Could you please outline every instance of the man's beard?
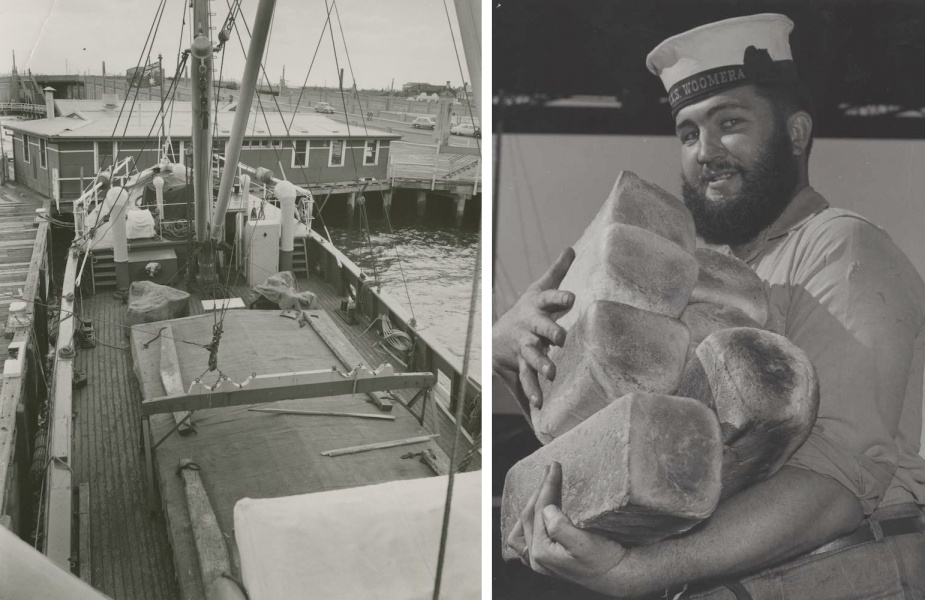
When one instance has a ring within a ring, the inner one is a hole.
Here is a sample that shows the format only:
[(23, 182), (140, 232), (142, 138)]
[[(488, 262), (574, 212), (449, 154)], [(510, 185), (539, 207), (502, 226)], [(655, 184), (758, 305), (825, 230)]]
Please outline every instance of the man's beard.
[(791, 200), (798, 179), (797, 160), (791, 151), (791, 141), (785, 130), (781, 129), (775, 133), (754, 167), (749, 168), (733, 163), (723, 162), (710, 165), (712, 170), (733, 169), (742, 177), (742, 188), (737, 196), (717, 201), (710, 200), (682, 175), (682, 191), (685, 204), (692, 214), (697, 233), (709, 244), (739, 245), (751, 240), (778, 218)]

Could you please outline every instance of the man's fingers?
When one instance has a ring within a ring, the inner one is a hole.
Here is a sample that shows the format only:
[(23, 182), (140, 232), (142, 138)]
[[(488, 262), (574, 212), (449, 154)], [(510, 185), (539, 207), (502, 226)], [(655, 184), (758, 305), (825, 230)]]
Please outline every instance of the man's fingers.
[(537, 287), (541, 290), (545, 290), (557, 288), (563, 280), (575, 258), (575, 252), (570, 246), (564, 250), (550, 267), (536, 283)]
[(543, 532), (551, 541), (559, 544), (568, 551), (573, 551), (586, 538), (587, 534), (574, 526), (568, 516), (564, 514), (558, 506), (552, 505), (548, 505), (542, 510), (541, 514), (544, 525)]
[(525, 546), (528, 550), (527, 554), (521, 553), (521, 561), (527, 566), (532, 566), (532, 560), (529, 553), (533, 539), (533, 526), (535, 518), (534, 513), (534, 506), (541, 490), (537, 488), (528, 500), (521, 514), (520, 523), (523, 529), (523, 533), (525, 542)]
[(530, 552), (531, 567), (536, 571), (541, 573), (550, 574), (549, 567), (556, 563), (557, 554), (558, 550), (547, 532), (543, 510), (551, 502), (557, 502), (561, 492), (556, 486), (557, 481), (561, 482), (561, 476), (556, 479), (552, 478), (552, 468), (548, 467), (542, 484), (536, 497), (533, 513), (534, 519), (532, 530), (532, 542), (529, 547)]
[(574, 304), (575, 297), (573, 293), (556, 289), (550, 289), (539, 292), (535, 297), (534, 302), (537, 307), (545, 312), (552, 313), (556, 313), (569, 310)]
[(534, 510), (538, 512), (542, 511), (546, 506), (552, 504), (558, 506), (561, 504), (561, 495), (562, 477), (561, 464), (557, 462), (553, 462), (548, 469), (547, 473), (539, 492)]
[(557, 346), (564, 345), (566, 337), (566, 332), (564, 328), (557, 324), (554, 320), (547, 316), (540, 314), (535, 314), (529, 320), (529, 330), (533, 333), (548, 340)]
[(534, 344), (528, 344), (521, 347), (521, 355), (529, 367), (540, 373), (550, 381), (554, 380), (556, 372), (555, 364), (549, 359), (547, 355), (539, 350)]
[(523, 525), (521, 521), (518, 521), (506, 540), (506, 543), (509, 548), (521, 555), (521, 559), (523, 562), (523, 552), (526, 547), (526, 544)]
[(519, 378), (525, 394), (529, 400), (531, 405), (538, 409), (542, 407), (542, 392), (540, 388), (536, 370), (528, 364), (522, 354), (519, 358)]

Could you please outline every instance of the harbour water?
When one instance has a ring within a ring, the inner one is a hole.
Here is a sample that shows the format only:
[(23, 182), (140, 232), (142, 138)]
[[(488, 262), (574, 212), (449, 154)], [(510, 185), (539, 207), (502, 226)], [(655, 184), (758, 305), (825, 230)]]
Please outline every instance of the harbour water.
[[(462, 358), (464, 354), (479, 233), (475, 230), (417, 224), (411, 218), (397, 221), (393, 218), (391, 232), (386, 220), (371, 220), (369, 241), (361, 229), (333, 228), (330, 232), (333, 243), (355, 263), (369, 273), (378, 272), (384, 294), (390, 295), (416, 317), (419, 331), (427, 331), (453, 355)], [(476, 307), (469, 374), (480, 381), (481, 339), (481, 287)]]

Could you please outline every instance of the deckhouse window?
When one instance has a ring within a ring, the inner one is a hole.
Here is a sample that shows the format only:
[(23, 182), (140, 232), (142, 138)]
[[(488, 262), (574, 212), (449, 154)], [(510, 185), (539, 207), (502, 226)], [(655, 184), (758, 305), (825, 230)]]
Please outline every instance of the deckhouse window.
[(47, 166), (47, 143), (45, 139), (39, 138), (39, 145), (40, 153), (39, 157), (40, 161), (40, 167), (46, 170)]
[(293, 154), (292, 167), (303, 167), (308, 166), (308, 140), (295, 140), (293, 143)]
[(379, 140), (368, 140), (365, 142), (364, 153), (364, 165), (376, 165), (378, 161), (379, 147)]
[(332, 140), (329, 156), (329, 166), (344, 166), (344, 151), (346, 144), (344, 140)]
[(23, 160), (27, 163), (31, 163), (31, 154), (30, 141), (29, 136), (24, 134), (23, 137)]

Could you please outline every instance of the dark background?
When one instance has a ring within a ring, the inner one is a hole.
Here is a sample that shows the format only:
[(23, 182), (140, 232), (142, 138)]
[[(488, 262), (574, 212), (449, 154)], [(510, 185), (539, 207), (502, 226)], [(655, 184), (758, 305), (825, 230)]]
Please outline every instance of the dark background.
[[(493, 84), (495, 128), (501, 114), (504, 132), (526, 133), (673, 134), (666, 95), (659, 79), (645, 68), (645, 56), (663, 39), (697, 26), (726, 18), (766, 12), (784, 13), (796, 23), (789, 40), (801, 79), (809, 87), (816, 106), (816, 134), (821, 137), (925, 138), (925, 117), (904, 118), (895, 115), (909, 109), (925, 115), (925, 2), (918, 0), (887, 0), (882, 2), (849, 0), (775, 1), (711, 0), (691, 2), (660, 0), (588, 0), (577, 2), (558, 0), (501, 0), (493, 3)], [(622, 108), (555, 108), (543, 106), (545, 101), (576, 95), (617, 96)]]

